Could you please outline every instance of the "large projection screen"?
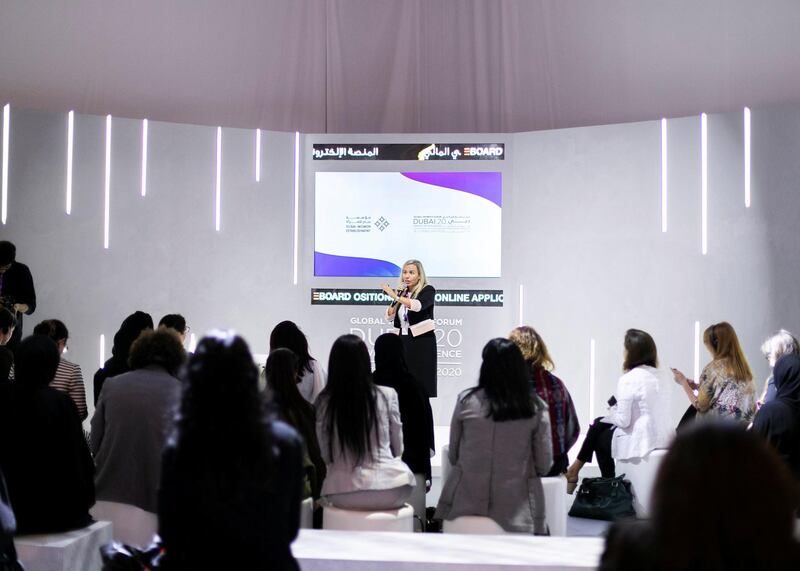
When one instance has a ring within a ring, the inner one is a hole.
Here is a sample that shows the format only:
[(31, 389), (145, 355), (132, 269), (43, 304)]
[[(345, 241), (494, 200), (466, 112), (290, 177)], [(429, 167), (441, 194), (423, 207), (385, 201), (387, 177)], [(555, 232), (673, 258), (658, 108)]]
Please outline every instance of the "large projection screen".
[(398, 276), (403, 262), (411, 257), (423, 261), (428, 275), (438, 277), (501, 277), (502, 176), (500, 172), (317, 172), (315, 176), (315, 243), (314, 276)]

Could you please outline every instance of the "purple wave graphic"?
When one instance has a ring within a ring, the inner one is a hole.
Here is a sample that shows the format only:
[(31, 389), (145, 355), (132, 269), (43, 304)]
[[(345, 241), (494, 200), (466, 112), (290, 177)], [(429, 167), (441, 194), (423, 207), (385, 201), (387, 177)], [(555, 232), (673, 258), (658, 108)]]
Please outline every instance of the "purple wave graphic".
[(419, 182), (470, 193), (484, 198), (502, 207), (502, 174), (498, 172), (407, 172), (401, 174), (406, 177)]
[(402, 271), (400, 267), (388, 261), (376, 259), (333, 255), (314, 251), (314, 276), (367, 277), (398, 277)]

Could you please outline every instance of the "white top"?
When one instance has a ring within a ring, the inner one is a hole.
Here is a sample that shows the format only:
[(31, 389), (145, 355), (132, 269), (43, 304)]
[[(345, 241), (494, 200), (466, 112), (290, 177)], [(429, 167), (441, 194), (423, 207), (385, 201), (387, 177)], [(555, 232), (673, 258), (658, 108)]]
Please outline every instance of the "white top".
[(616, 425), (613, 435), (611, 447), (612, 458), (623, 460), (641, 458), (654, 449), (667, 447), (674, 433), (669, 426), (669, 403), (666, 396), (666, 389), (669, 385), (664, 371), (648, 366), (639, 366), (625, 373), (619, 380), (615, 395), (617, 402), (602, 421)]
[[(334, 434), (330, 434), (325, 423), (327, 400), (324, 396), (317, 404), (316, 430), (322, 456), (327, 466), (327, 474), (322, 487), (322, 496), (326, 495), (364, 490), (384, 490), (408, 485), (415, 486), (415, 476), (401, 459), (403, 448), (402, 424), (399, 409), (398, 397), (395, 390), (387, 387), (377, 386), (376, 410), (378, 421), (378, 431), (372, 433), (372, 460), (366, 459), (360, 464), (353, 459), (349, 453), (342, 454), (335, 429)], [(331, 442), (333, 450), (331, 454)]]
[(325, 386), (327, 376), (322, 366), (316, 360), (312, 360), (310, 364), (312, 371), (304, 370), (297, 387), (300, 393), (306, 400), (312, 404), (315, 402), (318, 396)]

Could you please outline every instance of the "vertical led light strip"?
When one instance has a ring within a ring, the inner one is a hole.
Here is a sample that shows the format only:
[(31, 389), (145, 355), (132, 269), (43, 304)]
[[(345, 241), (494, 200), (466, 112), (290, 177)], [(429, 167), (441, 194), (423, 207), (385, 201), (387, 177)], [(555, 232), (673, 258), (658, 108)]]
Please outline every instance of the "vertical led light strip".
[(595, 415), (595, 366), (596, 360), (595, 339), (590, 339), (590, 360), (589, 383), (589, 423), (593, 422)]
[(104, 248), (108, 250), (109, 246), (110, 205), (111, 152), (111, 139), (112, 117), (110, 114), (106, 116), (106, 134), (105, 157), (105, 190), (104, 195), (105, 199), (104, 212)]
[(66, 191), (66, 205), (65, 210), (67, 215), (71, 215), (72, 203), (73, 167), (73, 151), (74, 129), (74, 111), (70, 110), (68, 114), (67, 129), (67, 158)]
[(222, 133), (221, 126), (217, 128), (216, 151), (216, 176), (215, 199), (215, 228), (218, 233), (220, 231), (221, 221), (221, 169), (222, 147)]
[(141, 181), (141, 196), (146, 198), (147, 178), (147, 166), (148, 144), (148, 119), (144, 119), (142, 125), (142, 158)]
[(694, 329), (694, 335), (695, 339), (694, 348), (693, 379), (696, 383), (699, 382), (700, 368), (700, 322), (695, 320)]
[(195, 352), (197, 343), (195, 333), (191, 333), (190, 338), (189, 348), (189, 352)]
[(297, 286), (298, 280), (298, 256), (299, 234), (299, 167), (300, 137), (299, 132), (295, 132), (294, 167), (294, 223), (293, 246), (293, 284)]
[(662, 118), (661, 123), (661, 229), (663, 234), (667, 232), (668, 197), (667, 152), (667, 122), (666, 118)]
[(751, 115), (749, 107), (744, 107), (744, 181), (745, 205), (748, 209), (751, 205)]
[(707, 125), (707, 115), (704, 113), (701, 114), (701, 253), (706, 256), (708, 249), (707, 223), (708, 211), (708, 165), (707, 156), (708, 148)]
[(2, 194), (0, 198), (0, 216), (2, 224), (6, 225), (7, 217), (8, 178), (9, 158), (9, 142), (10, 120), (10, 104), (6, 104), (3, 109), (2, 153)]
[(99, 368), (102, 369), (105, 363), (105, 335), (101, 333), (100, 337), (99, 348)]
[(518, 326), (524, 326), (524, 321), (523, 317), (524, 313), (524, 288), (523, 284), (519, 284), (519, 313)]
[(256, 128), (255, 160), (255, 176), (256, 182), (260, 182), (261, 178), (261, 130)]

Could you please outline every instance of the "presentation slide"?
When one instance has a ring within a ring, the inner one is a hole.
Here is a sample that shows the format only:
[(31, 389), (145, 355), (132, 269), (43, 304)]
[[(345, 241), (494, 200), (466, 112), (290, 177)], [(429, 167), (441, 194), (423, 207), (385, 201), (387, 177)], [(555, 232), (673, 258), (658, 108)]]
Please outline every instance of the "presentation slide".
[(502, 177), (500, 172), (317, 172), (315, 179), (315, 276), (399, 276), (402, 263), (408, 259), (419, 259), (430, 277), (501, 277), (501, 241)]

